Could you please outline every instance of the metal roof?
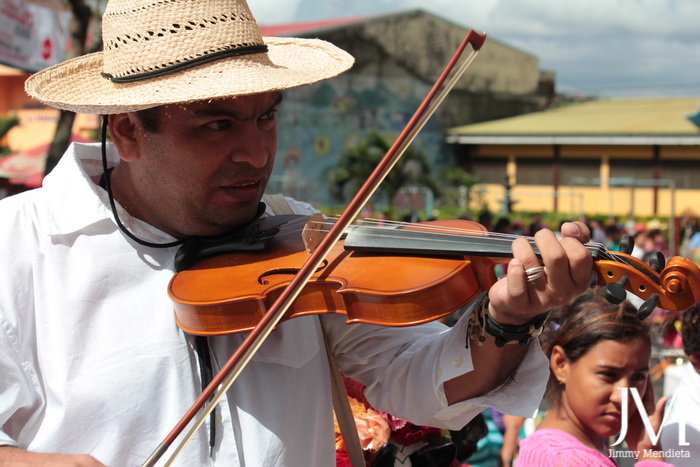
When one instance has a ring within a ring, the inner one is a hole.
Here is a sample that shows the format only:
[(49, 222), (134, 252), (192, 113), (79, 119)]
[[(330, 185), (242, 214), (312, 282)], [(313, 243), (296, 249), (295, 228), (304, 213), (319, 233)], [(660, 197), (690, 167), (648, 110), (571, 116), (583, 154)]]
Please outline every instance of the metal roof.
[(687, 118), (700, 111), (700, 97), (679, 98), (615, 99), (596, 100), (514, 117), (457, 127), (448, 130), (447, 142), (462, 144), (619, 144), (700, 145), (700, 129)]
[(260, 31), (263, 36), (289, 36), (314, 32), (317, 32), (361, 22), (373, 17), (370, 16), (361, 16), (359, 17), (349, 17), (315, 21), (268, 25), (259, 24)]

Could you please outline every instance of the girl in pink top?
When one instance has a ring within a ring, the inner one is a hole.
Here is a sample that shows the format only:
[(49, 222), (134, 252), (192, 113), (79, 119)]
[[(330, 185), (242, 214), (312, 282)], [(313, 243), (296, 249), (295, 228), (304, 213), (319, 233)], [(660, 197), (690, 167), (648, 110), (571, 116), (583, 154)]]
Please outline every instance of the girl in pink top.
[[(550, 320), (550, 334), (545, 336), (544, 349), (550, 360), (550, 377), (547, 388), (547, 397), (551, 408), (535, 432), (521, 442), (519, 455), (515, 463), (516, 467), (539, 466), (617, 466), (613, 455), (635, 458), (637, 466), (653, 467), (666, 466), (660, 446), (653, 445), (630, 393), (635, 389), (639, 392), (655, 433), (659, 432), (666, 398), (662, 398), (654, 408), (654, 397), (649, 376), (649, 363), (651, 348), (648, 325), (636, 318), (635, 309), (626, 302), (616, 306), (607, 302), (598, 288), (553, 311)], [(626, 428), (625, 447), (621, 444), (610, 447)], [(623, 397), (629, 402), (623, 407)]]

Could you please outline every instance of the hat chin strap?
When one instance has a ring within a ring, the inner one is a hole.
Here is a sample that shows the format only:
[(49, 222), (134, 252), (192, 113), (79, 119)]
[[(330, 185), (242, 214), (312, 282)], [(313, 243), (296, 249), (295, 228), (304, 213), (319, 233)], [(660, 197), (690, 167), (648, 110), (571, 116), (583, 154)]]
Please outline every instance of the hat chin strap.
[(147, 247), (156, 248), (168, 248), (181, 245), (185, 240), (183, 239), (161, 244), (147, 241), (138, 237), (129, 231), (123, 224), (119, 218), (110, 182), (111, 173), (114, 167), (108, 169), (106, 150), (106, 136), (108, 124), (108, 116), (103, 114), (101, 136), (101, 150), (103, 169), (104, 190), (106, 190), (115, 221), (121, 231), (128, 237), (139, 244)]

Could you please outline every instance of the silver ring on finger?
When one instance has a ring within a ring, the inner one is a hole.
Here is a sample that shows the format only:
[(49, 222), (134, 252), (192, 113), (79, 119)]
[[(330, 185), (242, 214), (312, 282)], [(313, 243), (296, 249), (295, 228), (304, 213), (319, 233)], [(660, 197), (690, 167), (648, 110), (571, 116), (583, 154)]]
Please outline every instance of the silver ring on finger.
[(543, 266), (539, 266), (531, 268), (525, 270), (525, 273), (527, 278), (527, 282), (532, 282), (538, 279), (544, 275), (545, 271), (545, 267)]

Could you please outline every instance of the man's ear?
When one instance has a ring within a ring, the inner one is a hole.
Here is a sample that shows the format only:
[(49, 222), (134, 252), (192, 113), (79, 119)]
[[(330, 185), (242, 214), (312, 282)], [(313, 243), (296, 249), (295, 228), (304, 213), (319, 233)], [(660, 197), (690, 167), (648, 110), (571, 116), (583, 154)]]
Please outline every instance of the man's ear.
[(550, 357), (550, 368), (552, 372), (558, 380), (560, 384), (565, 384), (568, 374), (569, 366), (569, 362), (567, 357), (562, 347), (557, 345), (553, 347)]
[(140, 156), (138, 145), (138, 133), (143, 131), (140, 121), (135, 113), (131, 112), (130, 113), (114, 114), (108, 116), (108, 122), (111, 138), (117, 149), (122, 160), (127, 162), (137, 160)]

